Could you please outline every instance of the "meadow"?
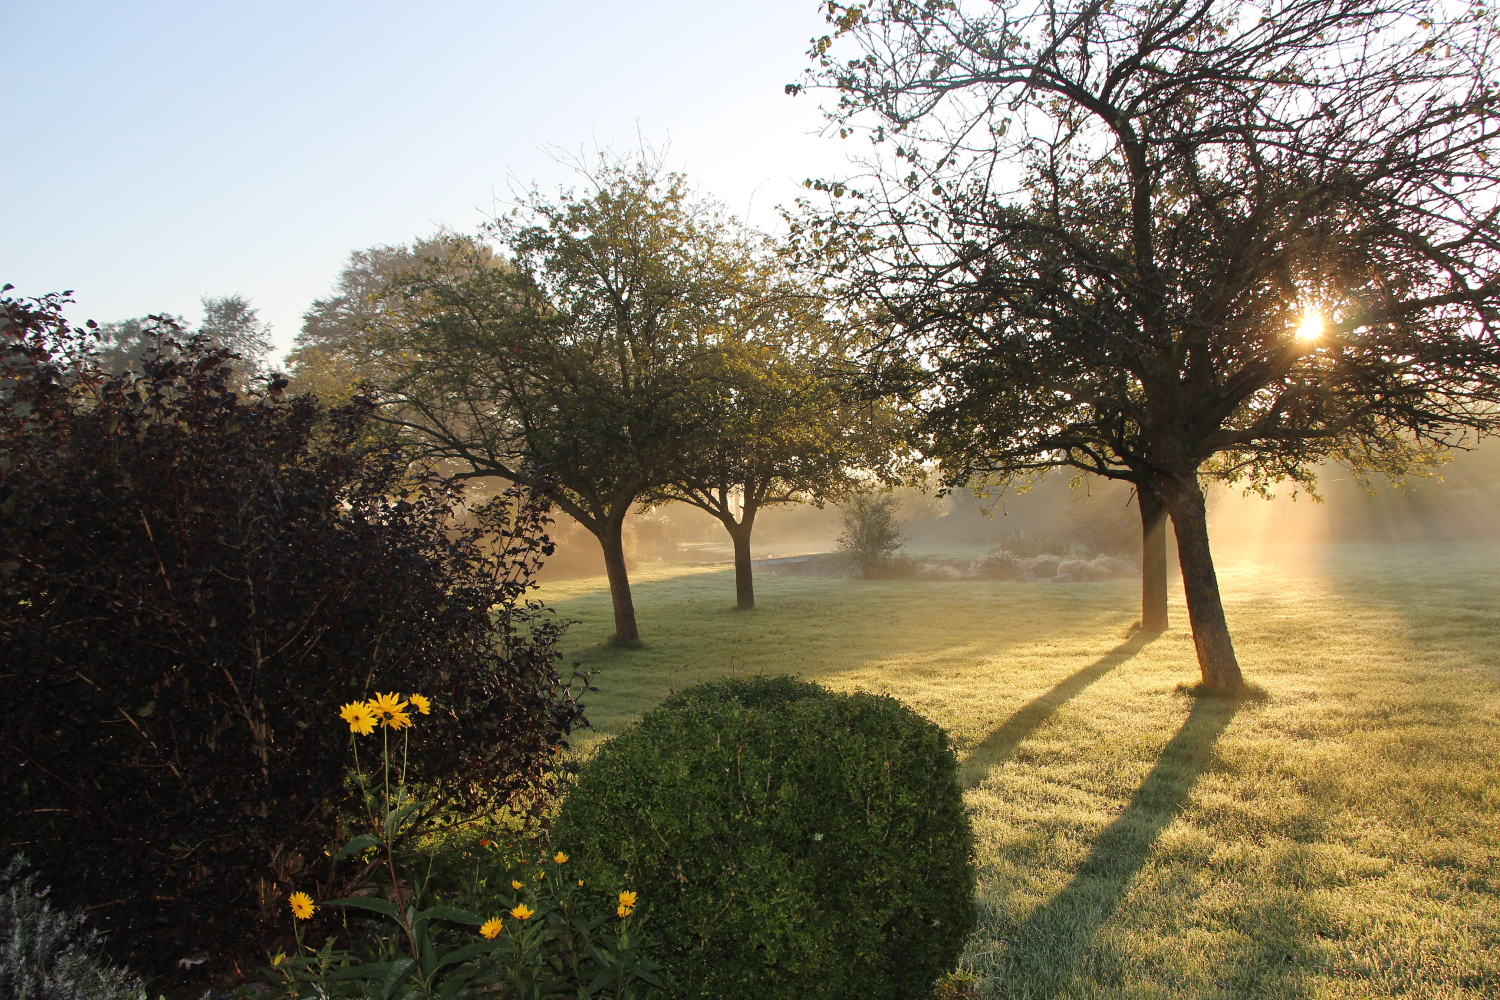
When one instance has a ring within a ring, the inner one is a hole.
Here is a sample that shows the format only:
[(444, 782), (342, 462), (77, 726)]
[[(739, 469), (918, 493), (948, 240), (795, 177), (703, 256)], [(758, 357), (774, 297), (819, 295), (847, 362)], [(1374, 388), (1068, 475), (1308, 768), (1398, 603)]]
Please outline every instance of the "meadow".
[(1193, 697), (1196, 667), (1178, 588), (1171, 631), (1154, 638), (1133, 634), (1138, 592), (1130, 580), (1072, 585), (860, 580), (757, 575), (758, 610), (734, 612), (732, 574), (725, 566), (648, 565), (634, 571), (644, 649), (611, 648), (608, 594), (600, 578), (549, 582), (541, 596), (574, 624), (563, 646), (568, 660), (596, 673), (588, 707), (595, 731), (578, 734), (578, 753), (616, 733), (673, 691), (725, 674), (794, 673), (836, 689), (887, 692), (947, 728), (959, 755), (978, 842), (980, 921), (963, 961), (993, 998), (1472, 998), (1500, 996), (1500, 782), (1495, 765), (1500, 745), (1500, 546), (1454, 545), (1321, 545), (1261, 560), (1224, 560), (1219, 574), (1243, 667), (1265, 698), (1233, 702)]

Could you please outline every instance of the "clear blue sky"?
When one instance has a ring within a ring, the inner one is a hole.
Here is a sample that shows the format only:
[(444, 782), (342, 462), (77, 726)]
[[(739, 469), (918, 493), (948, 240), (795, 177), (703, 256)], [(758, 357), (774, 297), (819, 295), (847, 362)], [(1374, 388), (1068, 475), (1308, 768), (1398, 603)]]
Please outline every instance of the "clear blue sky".
[(0, 0), (0, 102), (9, 142), (0, 166), (0, 278), (25, 295), (74, 288), (74, 318), (119, 319), (164, 310), (197, 318), (200, 295), (244, 294), (270, 319), (282, 350), (292, 342), (309, 301), (326, 293), (350, 250), (422, 236), (443, 225), (466, 232), (501, 210), (515, 184), (554, 187), (568, 176), (545, 148), (630, 150), (638, 139), (669, 148), (668, 163), (754, 224), (769, 227), (806, 176), (843, 172), (853, 145), (820, 136), (816, 98), (783, 96), (782, 87), (803, 69), (808, 38), (823, 33), (817, 0), (757, 0), (753, 2), (600, 2), (245, 0)]

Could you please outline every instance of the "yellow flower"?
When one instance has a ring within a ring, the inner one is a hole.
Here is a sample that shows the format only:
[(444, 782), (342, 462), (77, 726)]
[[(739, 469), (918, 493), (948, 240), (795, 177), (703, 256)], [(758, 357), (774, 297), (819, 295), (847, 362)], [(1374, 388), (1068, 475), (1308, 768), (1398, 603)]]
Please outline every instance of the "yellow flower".
[(514, 890), (519, 890), (523, 888), (523, 883), (519, 881), (512, 880), (511, 885)]
[(502, 928), (502, 921), (497, 917), (492, 917), (481, 926), (479, 932), (482, 936), (488, 939), (492, 939), (499, 935)]
[(387, 716), (393, 716), (406, 708), (407, 702), (401, 700), (399, 695), (395, 693), (379, 694), (369, 702), (369, 707), (377, 713)]
[(423, 695), (414, 693), (409, 696), (410, 704), (421, 714), (425, 715), (430, 714), (431, 704), (428, 698)]
[(584, 879), (578, 879), (577, 882), (578, 887), (583, 887), (584, 883)]
[(560, 851), (553, 858), (554, 862), (558, 864), (564, 864), (569, 860), (569, 856), (565, 853)]
[(376, 716), (368, 704), (363, 702), (352, 702), (343, 706), (340, 712), (340, 716), (350, 727), (351, 732), (364, 735), (370, 734), (376, 726)]
[(290, 907), (295, 918), (301, 920), (309, 919), (314, 914), (316, 907), (311, 897), (306, 892), (295, 892), (290, 895), (288, 901)]
[(623, 918), (627, 916), (632, 912), (632, 908), (622, 904), (617, 907), (617, 916)]
[(638, 894), (633, 891), (624, 891), (618, 894), (618, 900), (620, 904), (626, 907), (633, 907), (637, 904)]
[(272, 957), (271, 962), (272, 967), (278, 967), (287, 957), (284, 952), (279, 952), (274, 956)]
[(529, 919), (536, 912), (524, 904), (519, 904), (510, 911), (510, 915), (515, 918), (521, 920)]
[(412, 721), (409, 715), (402, 711), (398, 711), (391, 714), (384, 724), (389, 727), (396, 730), (407, 728), (413, 725)]

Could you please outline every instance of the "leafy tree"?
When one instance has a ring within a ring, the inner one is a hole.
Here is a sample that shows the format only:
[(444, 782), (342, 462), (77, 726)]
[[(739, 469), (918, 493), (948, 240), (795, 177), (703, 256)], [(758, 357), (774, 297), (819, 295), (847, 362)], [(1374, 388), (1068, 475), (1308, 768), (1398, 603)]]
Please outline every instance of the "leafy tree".
[(442, 268), (456, 250), (474, 254), (474, 263), (499, 266), (499, 260), (483, 246), (442, 231), (407, 245), (382, 245), (352, 252), (329, 297), (315, 300), (303, 317), (303, 325), (287, 358), (291, 390), (313, 392), (326, 402), (344, 401), (359, 393), (361, 385), (380, 385), (388, 373), (383, 371), (369, 335), (388, 318), (392, 309), (400, 309), (400, 298), (390, 294), (393, 283), (401, 277), (423, 269)]
[(405, 453), (367, 433), (375, 403), (360, 397), (331, 410), (269, 378), (258, 396), (237, 392), (231, 354), (163, 319), (145, 330), (162, 349), (147, 352), (138, 371), (100, 369), (89, 332), (71, 330), (60, 316), (64, 298), (0, 299), (0, 676), (8, 700), (0, 767), (6, 848), (25, 852), (69, 904), (86, 906), (115, 951), (144, 970), (159, 969), (200, 946), (220, 962), (257, 957), (268, 927), (284, 927), (286, 893), (299, 888), (325, 898), (345, 877), (325, 855), (344, 825), (354, 792), (343, 781), (348, 728), (336, 718), (340, 704), (390, 691), (426, 693), (444, 722), (412, 733), (411, 779), (457, 810), (494, 810), (542, 774), (581, 713), (557, 675), (555, 645), (562, 627), (526, 598), (532, 575), (549, 548), (545, 499), (519, 490), (465, 510), (461, 484), (411, 473)]
[(700, 508), (720, 521), (734, 542), (737, 607), (744, 611), (755, 607), (750, 542), (757, 514), (766, 507), (791, 503), (836, 501), (859, 489), (861, 469), (897, 476), (898, 426), (888, 406), (863, 404), (849, 393), (841, 368), (849, 351), (848, 336), (827, 314), (824, 298), (774, 265), (762, 262), (766, 275), (749, 280), (740, 292), (736, 339), (725, 347), (717, 377), (706, 382), (696, 396), (698, 445), (669, 484), (654, 494), (652, 499), (675, 500)]
[(622, 524), (634, 504), (671, 481), (706, 431), (694, 418), (698, 393), (721, 370), (721, 346), (734, 336), (733, 313), (750, 249), (714, 206), (694, 201), (682, 177), (645, 164), (606, 163), (590, 179), (591, 189), (550, 199), (533, 192), (514, 213), (490, 229), (508, 255), (502, 267), (480, 241), (455, 239), (449, 257), (405, 276), (397, 285), (403, 304), (382, 321), (374, 340), (388, 380), (388, 420), (412, 433), (430, 457), (462, 463), (467, 477), (498, 476), (511, 482), (532, 483), (528, 469), (542, 469), (557, 482), (556, 504), (595, 535), (601, 544), (614, 606), (616, 643), (640, 641), (622, 545)]
[(846, 130), (868, 125), (884, 157), (858, 185), (830, 184), (832, 208), (799, 221), (798, 237), (827, 255), (853, 295), (878, 300), (898, 323), (916, 356), (897, 383), (925, 395), (925, 445), (954, 483), (1063, 465), (1136, 484), (1145, 515), (1158, 498), (1173, 520), (1202, 678), (1210, 690), (1242, 684), (1209, 551), (1202, 478), (1242, 479), (1262, 491), (1281, 479), (1312, 485), (1315, 464), (1328, 458), (1397, 475), (1496, 427), (1500, 360), (1495, 199), (1500, 162), (1495, 20), (1488, 11), (1407, 0), (1279, 0), (1254, 8), (1226, 1), (966, 5), (886, 0), (864, 7), (827, 4), (832, 33), (814, 44), (812, 82), (838, 91), (831, 115)]
[(899, 501), (893, 494), (865, 491), (856, 494), (844, 507), (841, 514), (842, 532), (838, 540), (839, 547), (857, 560), (863, 578), (868, 579), (874, 578), (906, 540), (901, 531), (901, 523), (898, 515)]
[[(202, 297), (203, 317), (197, 332), (213, 345), (238, 356), (235, 360), (242, 382), (264, 373), (266, 358), (274, 348), (270, 335), (270, 326), (259, 319), (257, 311), (243, 296)], [(159, 328), (152, 318), (135, 318), (99, 325), (99, 362), (109, 371), (121, 371), (127, 368), (140, 369), (143, 356), (159, 347), (155, 333)], [(181, 317), (170, 317), (176, 330), (186, 330), (186, 322)]]

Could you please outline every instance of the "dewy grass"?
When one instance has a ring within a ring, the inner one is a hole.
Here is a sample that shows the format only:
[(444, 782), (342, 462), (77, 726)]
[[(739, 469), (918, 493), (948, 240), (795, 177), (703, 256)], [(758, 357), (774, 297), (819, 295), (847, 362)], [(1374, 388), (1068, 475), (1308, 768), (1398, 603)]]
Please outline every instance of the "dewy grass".
[(570, 659), (599, 670), (588, 713), (604, 737), (678, 689), (721, 675), (791, 672), (838, 689), (889, 692), (951, 730), (960, 752), (980, 849), (980, 924), (965, 957), (988, 998), (1489, 997), (1500, 995), (1500, 775), (1500, 595), (1497, 546), (1336, 546), (1274, 563), (1225, 563), (1220, 575), (1246, 679), (1265, 690), (1260, 700), (1196, 699), (1188, 689), (1198, 678), (1179, 589), (1172, 630), (1156, 638), (1129, 633), (1139, 595), (1129, 581), (1068, 585), (757, 577), (758, 611), (735, 615), (732, 572), (710, 567), (638, 570), (636, 597), (646, 649), (604, 647), (612, 622), (602, 580), (552, 584), (543, 595), (580, 623), (570, 634)]

